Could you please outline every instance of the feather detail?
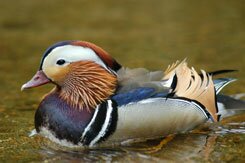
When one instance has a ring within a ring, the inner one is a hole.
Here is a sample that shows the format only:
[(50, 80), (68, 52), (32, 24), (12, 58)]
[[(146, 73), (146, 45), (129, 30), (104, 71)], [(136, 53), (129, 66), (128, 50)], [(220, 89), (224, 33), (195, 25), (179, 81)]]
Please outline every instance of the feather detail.
[(163, 88), (161, 84), (161, 80), (163, 76), (163, 72), (161, 71), (157, 71), (151, 72), (148, 70), (144, 68), (139, 68), (131, 69), (123, 67), (117, 73), (119, 86), (120, 86), (118, 90), (116, 91), (119, 93), (124, 93), (136, 88), (141, 87), (151, 87), (156, 89), (157, 90), (162, 90)]
[(109, 72), (99, 65), (93, 62), (89, 61), (81, 61), (72, 63), (69, 67), (69, 74), (65, 77), (65, 81), (63, 82), (62, 89), (59, 89), (60, 93), (60, 97), (73, 107), (82, 109), (85, 108), (89, 109), (94, 108), (100, 103), (108, 98), (114, 93), (117, 86), (117, 79), (115, 75)]
[(217, 112), (218, 112), (216, 102), (216, 95), (214, 85), (211, 76), (204, 71), (202, 69), (201, 72), (202, 76), (198, 74), (194, 68), (190, 69), (187, 65), (186, 61), (185, 60), (178, 64), (178, 62), (177, 62), (168, 68), (165, 72), (167, 72), (166, 76), (164, 76), (165, 81), (167, 79), (171, 80), (175, 74), (177, 78), (177, 82), (176, 86), (173, 91), (174, 92), (176, 96), (181, 97), (187, 98), (200, 102), (207, 110), (212, 117), (214, 121), (218, 121), (218, 117)]
[(173, 64), (168, 66), (168, 67), (164, 72), (164, 77), (161, 79), (166, 80), (172, 78), (175, 74), (175, 70), (182, 67), (187, 67), (187, 63), (185, 58), (182, 62), (179, 62), (178, 60), (174, 63)]

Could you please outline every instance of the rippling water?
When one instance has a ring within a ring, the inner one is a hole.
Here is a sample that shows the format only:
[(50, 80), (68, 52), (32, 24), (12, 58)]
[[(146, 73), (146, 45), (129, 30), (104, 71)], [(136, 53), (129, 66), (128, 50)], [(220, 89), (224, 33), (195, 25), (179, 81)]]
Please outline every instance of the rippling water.
[(60, 148), (40, 137), (28, 137), (29, 132), (35, 127), (33, 121), (35, 110), (42, 96), (50, 90), (53, 86), (47, 86), (20, 93), (20, 86), (33, 76), (39, 65), (41, 55), (48, 46), (60, 40), (85, 40), (94, 42), (104, 48), (122, 64), (129, 67), (145, 67), (152, 70), (163, 69), (169, 64), (178, 59), (188, 58), (188, 62), (197, 69), (204, 69), (208, 71), (219, 69), (236, 69), (240, 71), (226, 75), (240, 79), (226, 88), (222, 93), (231, 94), (245, 92), (245, 44), (245, 6), (242, 0), (233, 1), (223, 0), (214, 1), (210, 0), (199, 2), (192, 0), (183, 1), (179, 0), (167, 1), (168, 0), (136, 1), (127, 0), (119, 2), (108, 0), (101, 2), (73, 0), (68, 2), (64, 0), (51, 0), (35, 1), (29, 0), (21, 1), (7, 0), (9, 1), (0, 0), (0, 79), (0, 161), (48, 161), (52, 162), (57, 160), (72, 161), (140, 161), (204, 161), (217, 162), (236, 161), (243, 162), (245, 157), (244, 151), (245, 135), (245, 114), (240, 114), (226, 119), (217, 124), (207, 124), (192, 132), (126, 146), (85, 150), (69, 150)]

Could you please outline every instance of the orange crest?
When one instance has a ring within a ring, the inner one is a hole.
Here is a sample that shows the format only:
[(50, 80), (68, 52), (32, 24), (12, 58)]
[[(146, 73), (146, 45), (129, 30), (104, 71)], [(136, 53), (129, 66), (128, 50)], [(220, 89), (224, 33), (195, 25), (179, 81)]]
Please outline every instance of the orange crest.
[(104, 50), (96, 45), (92, 43), (83, 41), (75, 41), (71, 43), (72, 45), (79, 46), (87, 47), (93, 50), (106, 65), (107, 66), (111, 69), (115, 71), (115, 72), (119, 70), (121, 67), (121, 65), (113, 58)]

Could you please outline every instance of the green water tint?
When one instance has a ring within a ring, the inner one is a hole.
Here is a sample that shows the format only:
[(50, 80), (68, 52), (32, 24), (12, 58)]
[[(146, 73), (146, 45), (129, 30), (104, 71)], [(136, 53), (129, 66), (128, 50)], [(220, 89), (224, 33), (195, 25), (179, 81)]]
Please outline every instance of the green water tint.
[(34, 113), (43, 95), (51, 89), (51, 85), (38, 88), (25, 92), (20, 92), (21, 85), (31, 78), (38, 68), (42, 53), (50, 45), (61, 40), (75, 40), (79, 39), (93, 42), (101, 46), (117, 59), (121, 64), (130, 67), (145, 67), (152, 70), (163, 69), (176, 60), (187, 58), (190, 66), (209, 71), (220, 69), (238, 69), (238, 72), (225, 75), (240, 79), (226, 88), (222, 93), (231, 94), (245, 92), (245, 44), (245, 23), (244, 19), (245, 11), (244, 1), (209, 1), (197, 2), (193, 0), (183, 1), (178, 0), (170, 1), (151, 0), (134, 1), (128, 0), (117, 2), (111, 0), (94, 2), (76, 0), (69, 3), (63, 0), (43, 1), (16, 1), (12, 0), (6, 1), (0, 0), (0, 78), (0, 161), (48, 161), (52, 162), (57, 160), (90, 161), (106, 160), (111, 161), (160, 161), (164, 160), (179, 161), (208, 161), (212, 162), (223, 161), (244, 161), (244, 145), (245, 141), (244, 130), (244, 113), (240, 116), (234, 116), (222, 123), (205, 126), (199, 131), (177, 135), (168, 142), (159, 147), (163, 139), (149, 141), (128, 146), (78, 151), (70, 151), (53, 148), (51, 143), (40, 137), (28, 137), (28, 133), (34, 128)]

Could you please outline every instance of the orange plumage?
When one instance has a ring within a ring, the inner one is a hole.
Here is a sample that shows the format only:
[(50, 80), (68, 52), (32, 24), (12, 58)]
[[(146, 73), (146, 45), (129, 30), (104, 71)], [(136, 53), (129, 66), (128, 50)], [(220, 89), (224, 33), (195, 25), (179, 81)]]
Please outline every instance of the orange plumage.
[(109, 72), (97, 64), (91, 61), (79, 61), (69, 65), (69, 71), (62, 85), (62, 89), (55, 90), (60, 92), (60, 97), (73, 106), (78, 106), (80, 109), (85, 108), (94, 108), (100, 103), (106, 99), (113, 94), (116, 89), (117, 79), (115, 75)]

